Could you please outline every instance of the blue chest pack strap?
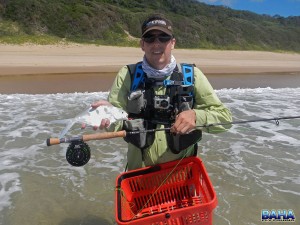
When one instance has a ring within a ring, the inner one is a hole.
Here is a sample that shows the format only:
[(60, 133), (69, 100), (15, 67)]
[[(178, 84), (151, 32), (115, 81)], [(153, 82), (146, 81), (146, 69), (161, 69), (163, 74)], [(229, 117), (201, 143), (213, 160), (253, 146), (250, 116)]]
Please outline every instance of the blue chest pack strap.
[(142, 62), (140, 62), (135, 65), (135, 69), (133, 70), (132, 71), (131, 65), (128, 65), (129, 70), (131, 75), (131, 77), (133, 73), (133, 77), (131, 85), (131, 92), (135, 91), (140, 85), (141, 84), (145, 82), (145, 73), (142, 68)]
[(184, 85), (193, 85), (194, 81), (194, 66), (192, 65), (183, 63), (182, 65), (181, 63), (181, 67), (184, 80)]
[[(193, 65), (189, 64), (182, 63), (178, 68), (179, 72), (182, 72), (183, 76), (183, 81), (164, 80), (162, 83), (158, 82), (167, 87), (167, 86), (171, 86), (176, 85), (174, 86), (181, 85), (193, 85), (194, 79), (194, 69)], [(132, 65), (128, 65), (128, 67), (130, 71), (131, 76), (133, 75), (132, 79), (131, 88), (131, 92), (135, 91), (140, 85), (141, 84), (145, 82), (145, 73), (142, 68), (142, 62), (140, 62), (136, 64), (134, 69), (132, 68), (133, 66)]]
[(164, 80), (163, 83), (164, 86), (172, 86), (185, 85), (190, 86), (188, 85), (193, 85), (194, 79), (194, 69), (193, 65), (183, 63), (179, 65), (181, 66), (177, 66), (178, 70), (179, 73), (180, 71), (183, 75), (183, 81), (168, 80)]

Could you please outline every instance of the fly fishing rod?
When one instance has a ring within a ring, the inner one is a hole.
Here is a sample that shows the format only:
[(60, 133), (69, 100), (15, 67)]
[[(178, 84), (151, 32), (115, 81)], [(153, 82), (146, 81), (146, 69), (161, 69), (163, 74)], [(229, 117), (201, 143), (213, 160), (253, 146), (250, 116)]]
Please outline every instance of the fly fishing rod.
[[(82, 141), (84, 142), (94, 140), (98, 140), (115, 138), (124, 137), (131, 135), (142, 133), (151, 133), (159, 131), (167, 131), (171, 129), (172, 128), (160, 128), (158, 129), (141, 130), (133, 131), (127, 131), (123, 130), (114, 132), (108, 132), (98, 133), (72, 137), (66, 138), (68, 137), (62, 138), (48, 138), (46, 142), (48, 147), (49, 146), (56, 145), (58, 144), (65, 143), (70, 143), (78, 141)], [(288, 117), (277, 117), (265, 119), (258, 119), (239, 121), (235, 121), (223, 123), (216, 123), (196, 126), (196, 128), (207, 128), (217, 126), (224, 126), (228, 125), (241, 124), (257, 122), (271, 121), (275, 121), (276, 125), (279, 125), (279, 121), (282, 120), (295, 119), (299, 119), (300, 117), (300, 116), (292, 116)]]
[[(159, 128), (157, 129), (142, 130), (132, 131), (127, 131), (123, 130), (114, 132), (107, 132), (91, 134), (88, 134), (80, 136), (60, 138), (48, 138), (46, 142), (47, 146), (57, 145), (64, 143), (70, 143), (70, 144), (67, 150), (66, 158), (69, 163), (74, 166), (83, 166), (89, 161), (90, 157), (90, 148), (85, 142), (93, 140), (98, 140), (125, 137), (129, 135), (133, 135), (143, 133), (151, 133), (161, 131), (170, 131), (171, 128)], [(207, 128), (217, 126), (224, 126), (229, 125), (250, 123), (257, 122), (271, 121), (275, 121), (276, 125), (279, 125), (279, 121), (282, 120), (295, 119), (299, 119), (300, 116), (291, 116), (287, 117), (278, 117), (263, 119), (258, 119), (239, 121), (235, 121), (223, 123), (215, 123), (203, 125), (199, 125), (194, 128)]]

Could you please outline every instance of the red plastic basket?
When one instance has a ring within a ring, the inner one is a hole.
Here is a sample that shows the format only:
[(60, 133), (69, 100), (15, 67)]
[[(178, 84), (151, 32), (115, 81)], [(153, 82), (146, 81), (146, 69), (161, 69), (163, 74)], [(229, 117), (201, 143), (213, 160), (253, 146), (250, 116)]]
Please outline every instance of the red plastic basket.
[(189, 157), (183, 159), (127, 172), (119, 175), (116, 180), (116, 220), (119, 225), (135, 225), (139, 224), (148, 225), (194, 225), (199, 224), (208, 225), (212, 225), (213, 210), (217, 205), (217, 197), (205, 168), (201, 160), (197, 157)]

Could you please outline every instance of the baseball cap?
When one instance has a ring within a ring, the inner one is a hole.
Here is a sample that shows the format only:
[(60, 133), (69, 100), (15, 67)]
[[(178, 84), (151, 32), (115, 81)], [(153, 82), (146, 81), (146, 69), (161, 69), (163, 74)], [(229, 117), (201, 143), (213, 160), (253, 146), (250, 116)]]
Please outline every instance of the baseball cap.
[(171, 36), (173, 36), (173, 32), (172, 25), (171, 21), (159, 15), (153, 15), (155, 16), (151, 16), (147, 19), (146, 19), (142, 25), (142, 37), (147, 33), (152, 30), (159, 30)]

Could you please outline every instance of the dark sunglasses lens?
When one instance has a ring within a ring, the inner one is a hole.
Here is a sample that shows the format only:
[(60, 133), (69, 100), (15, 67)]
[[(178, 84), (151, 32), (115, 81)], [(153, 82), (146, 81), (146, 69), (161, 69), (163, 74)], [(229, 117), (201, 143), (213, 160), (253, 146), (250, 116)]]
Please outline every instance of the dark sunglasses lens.
[(170, 41), (172, 37), (168, 35), (160, 35), (158, 36), (148, 36), (144, 37), (144, 41), (148, 43), (153, 43), (157, 37), (159, 41), (163, 43)]
[(158, 36), (159, 41), (162, 42), (167, 42), (171, 40), (171, 36)]
[(153, 43), (155, 41), (156, 37), (154, 36), (147, 36), (149, 37), (144, 37), (144, 41), (148, 43)]

